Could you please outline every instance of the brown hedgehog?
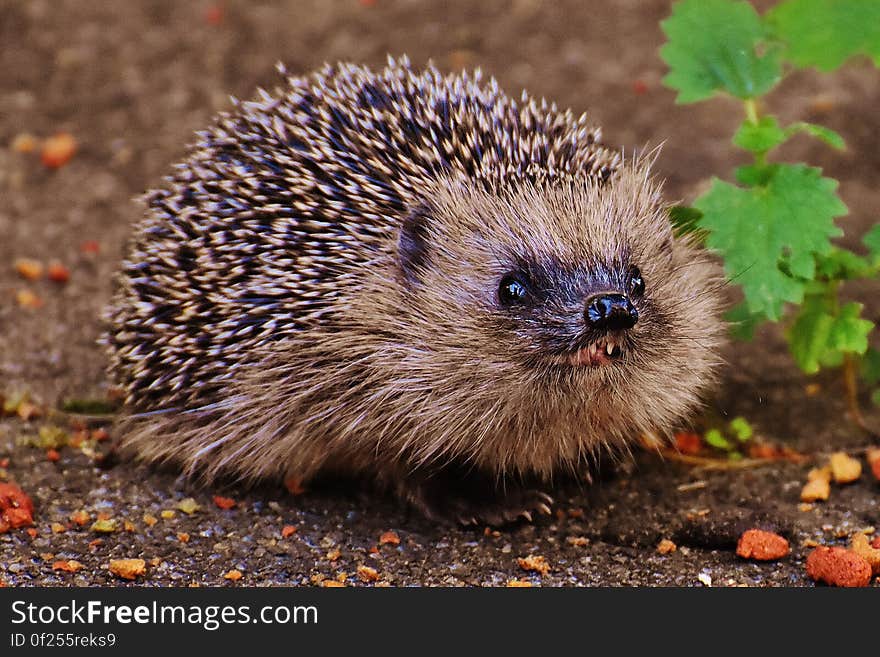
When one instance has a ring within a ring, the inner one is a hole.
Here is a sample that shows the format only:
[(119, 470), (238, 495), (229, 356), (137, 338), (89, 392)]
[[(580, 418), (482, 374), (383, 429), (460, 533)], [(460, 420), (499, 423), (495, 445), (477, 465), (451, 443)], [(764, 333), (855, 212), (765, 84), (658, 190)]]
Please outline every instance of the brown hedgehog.
[(308, 77), (288, 77), (284, 87), (222, 113), (160, 189), (147, 195), (148, 215), (138, 226), (107, 317), (111, 376), (125, 389), (128, 414), (121, 429), (122, 445), (148, 461), (170, 461), (201, 476), (230, 475), (248, 480), (334, 473), (363, 475), (394, 491), (432, 517), (498, 523), (547, 507), (546, 485), (554, 475), (582, 472), (599, 449), (622, 447), (643, 432), (665, 432), (692, 411), (713, 375), (721, 333), (717, 269), (702, 252), (674, 235), (646, 161), (629, 162), (599, 144), (599, 128), (526, 94), (517, 103), (478, 74), (441, 75), (433, 66), (416, 73), (404, 57), (378, 72), (350, 64), (331, 65)]

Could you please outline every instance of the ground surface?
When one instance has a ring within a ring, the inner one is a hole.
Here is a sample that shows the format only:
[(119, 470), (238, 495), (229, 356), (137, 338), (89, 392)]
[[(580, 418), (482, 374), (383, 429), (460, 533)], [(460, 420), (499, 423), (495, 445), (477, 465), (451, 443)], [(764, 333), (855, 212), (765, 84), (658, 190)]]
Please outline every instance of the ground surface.
[[(0, 390), (27, 389), (49, 406), (66, 397), (105, 396), (104, 356), (96, 345), (100, 314), (137, 209), (130, 199), (158, 181), (214, 112), (227, 107), (227, 94), (246, 97), (259, 85), (274, 86), (274, 62), (283, 60), (291, 71), (308, 71), (326, 60), (349, 59), (380, 66), (386, 53), (408, 53), (417, 65), (431, 58), (443, 69), (480, 66), (514, 94), (524, 87), (580, 111), (588, 108), (605, 130), (605, 141), (630, 147), (666, 142), (656, 168), (667, 178), (669, 198), (691, 200), (710, 174), (728, 175), (733, 164), (727, 142), (740, 109), (721, 100), (695, 107), (675, 107), (672, 93), (662, 88), (659, 20), (669, 12), (666, 1), (437, 3), (416, 0), (257, 2), (228, 2), (219, 18), (208, 2), (0, 1), (0, 145), (27, 131), (42, 137), (64, 129), (76, 136), (81, 148), (71, 163), (56, 172), (45, 169), (37, 158), (0, 147)], [(153, 562), (143, 583), (227, 585), (221, 575), (236, 568), (246, 584), (303, 584), (344, 574), (353, 582), (358, 565), (375, 567), (380, 581), (398, 585), (491, 585), (522, 577), (546, 585), (694, 585), (705, 574), (716, 584), (806, 585), (804, 539), (833, 544), (836, 536), (880, 523), (880, 487), (865, 477), (809, 511), (798, 511), (798, 495), (808, 465), (779, 464), (755, 469), (707, 473), (640, 452), (633, 463), (610, 469), (588, 493), (559, 505), (567, 514), (494, 532), (437, 528), (375, 496), (319, 490), (294, 497), (282, 488), (206, 490), (188, 489), (173, 476), (126, 464), (100, 471), (85, 454), (67, 446), (54, 463), (40, 450), (15, 443), (41, 425), (7, 417), (0, 425), (0, 458), (10, 458), (4, 474), (30, 494), (36, 505), (36, 535), (17, 530), (0, 536), (0, 579), (11, 585), (119, 583), (105, 568), (113, 557), (142, 557)], [(793, 144), (787, 154), (817, 163), (838, 180), (852, 214), (841, 221), (852, 244), (880, 207), (879, 86), (876, 70), (856, 64), (833, 76), (796, 75), (773, 94), (771, 104), (783, 119), (819, 120), (843, 133), (851, 148), (836, 154), (804, 139)], [(754, 343), (734, 347), (714, 407), (723, 414), (748, 416), (765, 436), (812, 454), (863, 445), (866, 440), (847, 423), (834, 378), (819, 379), (820, 394), (806, 396), (807, 380), (789, 363), (778, 331), (765, 329)], [(780, 563), (759, 565), (738, 560), (732, 549), (739, 531), (756, 524), (778, 529), (792, 541), (793, 555)], [(62, 260), (73, 269), (69, 285), (25, 284), (13, 272), (12, 261), (20, 256)], [(74, 525), (58, 534), (50, 528), (78, 510), (133, 522), (133, 530), (101, 535)], [(543, 577), (520, 569), (516, 558), (531, 554), (544, 556), (553, 569)], [(28, 286), (46, 301), (42, 308), (27, 312), (16, 305), (14, 293)], [(191, 495), (202, 507), (192, 515), (160, 516)], [(52, 570), (52, 562), (71, 558), (85, 565), (77, 574)], [(210, 500), (218, 491), (237, 500), (237, 508), (220, 511)], [(664, 557), (654, 550), (661, 537), (675, 540), (680, 550)], [(396, 531), (401, 543), (370, 550), (387, 529)], [(99, 241), (97, 257), (79, 253), (83, 240)], [(877, 299), (877, 285), (857, 291), (862, 299)], [(296, 525), (297, 533), (282, 539), (283, 525)], [(868, 315), (877, 319), (880, 306), (875, 300)], [(145, 513), (159, 519), (151, 528), (143, 519)], [(572, 544), (569, 537), (586, 537), (587, 545)]]

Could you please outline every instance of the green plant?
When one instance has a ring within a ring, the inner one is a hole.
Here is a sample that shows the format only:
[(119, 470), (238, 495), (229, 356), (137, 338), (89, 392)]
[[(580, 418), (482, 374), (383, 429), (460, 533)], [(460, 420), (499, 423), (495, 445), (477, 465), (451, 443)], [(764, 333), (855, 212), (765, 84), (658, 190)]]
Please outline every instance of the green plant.
[[(876, 325), (862, 316), (863, 304), (841, 301), (839, 293), (843, 281), (876, 277), (880, 271), (880, 222), (862, 236), (866, 254), (860, 255), (831, 242), (842, 234), (834, 219), (848, 213), (837, 193), (837, 181), (823, 176), (820, 169), (801, 163), (771, 161), (773, 150), (799, 133), (814, 137), (839, 150), (846, 146), (841, 135), (825, 127), (800, 121), (783, 127), (774, 115), (762, 112), (759, 101), (791, 70), (808, 67), (830, 72), (855, 55), (867, 55), (880, 67), (880, 2), (873, 0), (784, 0), (761, 16), (748, 2), (731, 0), (684, 0), (674, 5), (672, 15), (661, 24), (668, 40), (660, 54), (671, 70), (663, 82), (678, 92), (677, 103), (701, 102), (721, 92), (741, 101), (745, 116), (731, 143), (752, 155), (752, 162), (735, 170), (735, 183), (713, 178), (709, 189), (689, 207), (674, 207), (670, 214), (679, 233), (692, 232), (723, 257), (726, 275), (743, 289), (744, 302), (729, 312), (736, 336), (748, 339), (760, 321), (785, 321), (789, 351), (803, 371), (814, 374), (822, 367), (842, 367), (853, 417), (864, 428), (856, 399), (856, 380), (858, 372), (869, 386), (880, 384), (880, 352), (869, 347), (869, 335)], [(879, 388), (872, 396), (880, 404)]]

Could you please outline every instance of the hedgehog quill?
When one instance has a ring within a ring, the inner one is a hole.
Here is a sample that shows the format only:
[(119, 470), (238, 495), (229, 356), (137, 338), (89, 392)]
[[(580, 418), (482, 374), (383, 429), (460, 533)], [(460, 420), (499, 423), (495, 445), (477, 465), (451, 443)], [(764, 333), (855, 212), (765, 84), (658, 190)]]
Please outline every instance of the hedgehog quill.
[(717, 367), (723, 328), (719, 316), (719, 271), (704, 252), (674, 234), (646, 160), (627, 161), (600, 143), (600, 131), (586, 119), (525, 94), (516, 102), (479, 73), (443, 75), (432, 66), (415, 72), (406, 59), (390, 61), (378, 72), (352, 64), (329, 65), (306, 77), (284, 76), (284, 85), (219, 115), (160, 188), (146, 195), (147, 214), (135, 230), (106, 319), (111, 378), (124, 389), (126, 414), (119, 431), (123, 448), (150, 462), (170, 462), (207, 480), (222, 475), (252, 480), (337, 473), (369, 478), (433, 518), (497, 524), (549, 508), (547, 490), (554, 477), (582, 472), (601, 450), (619, 450), (642, 432), (667, 432), (696, 408)]

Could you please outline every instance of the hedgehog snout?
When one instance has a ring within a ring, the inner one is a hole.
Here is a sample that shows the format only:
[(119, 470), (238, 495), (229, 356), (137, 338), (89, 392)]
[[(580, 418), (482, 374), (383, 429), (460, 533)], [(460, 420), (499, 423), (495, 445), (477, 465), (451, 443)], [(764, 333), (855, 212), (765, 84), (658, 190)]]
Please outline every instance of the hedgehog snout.
[(585, 319), (588, 327), (595, 330), (608, 331), (617, 331), (632, 328), (638, 320), (638, 311), (626, 295), (619, 293), (604, 293), (591, 296), (586, 300)]

